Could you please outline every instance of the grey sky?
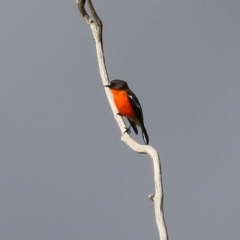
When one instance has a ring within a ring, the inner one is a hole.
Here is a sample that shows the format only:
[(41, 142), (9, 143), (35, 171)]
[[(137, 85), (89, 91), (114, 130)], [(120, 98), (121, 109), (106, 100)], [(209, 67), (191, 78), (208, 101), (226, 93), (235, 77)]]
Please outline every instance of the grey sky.
[[(0, 63), (1, 69), (0, 107), (1, 111), (0, 126), (0, 240), (18, 240), (133, 239), (158, 239), (152, 202), (148, 200), (147, 195), (154, 192), (152, 163), (148, 156), (135, 154), (120, 139), (120, 132), (109, 108), (99, 75), (92, 33), (77, 11), (75, 1), (14, 1), (10, 0), (0, 2), (0, 40), (1, 46)], [(170, 239), (207, 239), (211, 240), (240, 239), (240, 181), (239, 177), (240, 135), (240, 66), (240, 2), (231, 0), (193, 1), (188, 0), (178, 1), (112, 1), (93, 1), (104, 25), (104, 46), (108, 71), (111, 79), (118, 78), (126, 80), (141, 102), (151, 145), (159, 150), (161, 157), (165, 197), (164, 202), (165, 215)], [(142, 143), (141, 136), (131, 135)]]

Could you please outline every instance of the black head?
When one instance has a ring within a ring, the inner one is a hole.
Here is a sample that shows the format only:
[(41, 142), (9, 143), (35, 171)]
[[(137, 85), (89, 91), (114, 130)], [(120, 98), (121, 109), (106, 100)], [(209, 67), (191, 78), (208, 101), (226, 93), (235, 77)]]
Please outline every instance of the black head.
[(127, 82), (122, 80), (116, 79), (114, 80), (112, 80), (109, 85), (104, 86), (107, 87), (111, 88), (109, 89), (125, 90), (129, 89), (128, 86)]

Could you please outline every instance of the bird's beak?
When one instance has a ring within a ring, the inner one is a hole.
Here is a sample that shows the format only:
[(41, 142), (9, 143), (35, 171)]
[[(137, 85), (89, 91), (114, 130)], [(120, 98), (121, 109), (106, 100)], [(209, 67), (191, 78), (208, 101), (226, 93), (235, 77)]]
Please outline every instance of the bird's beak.
[(109, 89), (110, 85), (104, 85), (104, 87), (108, 87)]

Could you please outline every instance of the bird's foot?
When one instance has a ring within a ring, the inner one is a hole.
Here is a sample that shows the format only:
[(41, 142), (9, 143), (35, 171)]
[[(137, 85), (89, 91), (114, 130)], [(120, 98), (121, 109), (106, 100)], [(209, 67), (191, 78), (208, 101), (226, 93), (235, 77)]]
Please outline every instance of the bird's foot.
[[(131, 124), (128, 128), (127, 126), (126, 129), (123, 133), (123, 134), (126, 133), (130, 134), (131, 132), (130, 127), (131, 129)], [(124, 116), (122, 114), (118, 112), (117, 115), (121, 116), (122, 117)]]
[(117, 115), (118, 115), (122, 117), (124, 116), (122, 114), (118, 112)]
[(127, 128), (126, 126), (126, 129), (123, 134), (126, 133), (130, 134), (131, 133), (131, 129), (130, 131), (131, 126)]

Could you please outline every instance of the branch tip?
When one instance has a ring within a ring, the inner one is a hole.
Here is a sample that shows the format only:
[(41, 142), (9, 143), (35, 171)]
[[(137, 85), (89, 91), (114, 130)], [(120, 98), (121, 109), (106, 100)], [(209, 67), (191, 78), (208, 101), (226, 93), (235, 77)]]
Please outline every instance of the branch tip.
[(155, 195), (153, 194), (149, 194), (148, 197), (151, 201), (155, 201), (154, 200)]
[(102, 22), (97, 13), (96, 12), (91, 0), (87, 0), (89, 7), (89, 8), (94, 19), (97, 24), (97, 25), (100, 29), (101, 31), (102, 29)]

